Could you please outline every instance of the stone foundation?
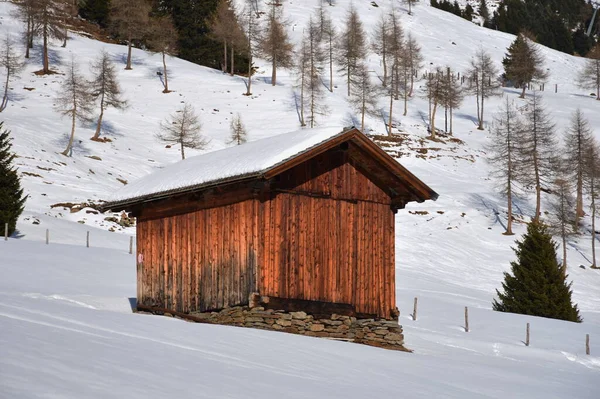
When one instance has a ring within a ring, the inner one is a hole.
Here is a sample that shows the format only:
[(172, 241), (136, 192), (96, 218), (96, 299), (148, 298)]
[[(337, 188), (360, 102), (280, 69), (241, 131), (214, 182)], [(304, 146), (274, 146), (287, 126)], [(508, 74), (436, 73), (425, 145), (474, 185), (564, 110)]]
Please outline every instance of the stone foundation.
[(317, 318), (302, 311), (294, 312), (288, 312), (280, 310), (267, 309), (259, 306), (251, 308), (244, 306), (237, 306), (224, 309), (218, 312), (194, 313), (188, 315), (172, 312), (155, 310), (154, 313), (161, 313), (168, 316), (179, 317), (193, 321), (200, 322), (286, 332), (296, 334), (359, 343), (389, 349), (407, 351), (403, 346), (404, 340), (401, 327), (397, 321), (393, 321), (370, 319), (359, 319), (355, 317), (338, 315), (334, 314), (326, 318)]

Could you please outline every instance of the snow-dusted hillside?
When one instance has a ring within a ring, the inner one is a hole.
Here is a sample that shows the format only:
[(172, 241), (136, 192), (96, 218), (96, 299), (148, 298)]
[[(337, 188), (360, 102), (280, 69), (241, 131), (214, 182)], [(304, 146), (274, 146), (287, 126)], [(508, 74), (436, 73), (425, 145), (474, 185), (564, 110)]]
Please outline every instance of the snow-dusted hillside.
[[(396, 124), (410, 139), (390, 152), (403, 155), (398, 160), (441, 195), (437, 202), (411, 204), (397, 215), (397, 297), (408, 346), (415, 354), (397, 353), (345, 343), (229, 327), (197, 325), (171, 319), (131, 314), (128, 298), (135, 296), (134, 259), (126, 253), (133, 228), (121, 229), (90, 208), (74, 213), (52, 204), (103, 200), (124, 184), (116, 179), (132, 181), (179, 159), (177, 148), (167, 148), (156, 139), (158, 123), (186, 101), (195, 107), (211, 140), (208, 152), (227, 147), (230, 117), (240, 112), (252, 141), (299, 128), (293, 93), (295, 78), (290, 71), (278, 71), (278, 86), (270, 86), (270, 64), (260, 60), (251, 98), (244, 96), (245, 80), (173, 58), (168, 59), (171, 94), (164, 94), (157, 72), (162, 68), (160, 57), (134, 49), (134, 69), (118, 73), (131, 108), (124, 112), (106, 111), (104, 134), (112, 143), (92, 142), (93, 126), (77, 126), (77, 143), (72, 159), (59, 154), (64, 148), (70, 125), (53, 110), (53, 97), (60, 88), (61, 75), (36, 76), (33, 72), (41, 69), (40, 48), (36, 47), (24, 73), (12, 85), (10, 105), (0, 116), (12, 133), (22, 183), (30, 196), (18, 226), (20, 236), (0, 245), (0, 397), (291, 397), (563, 397), (596, 398), (600, 373), (597, 341), (600, 336), (600, 272), (577, 266), (590, 264), (590, 234), (582, 235), (569, 242), (569, 271), (584, 323), (576, 324), (492, 312), (491, 301), (513, 256), (510, 248), (515, 238), (502, 235), (506, 206), (489, 179), (484, 148), (487, 133), (475, 130), (476, 101), (469, 97), (455, 114), (455, 140), (429, 142), (422, 115), (427, 113), (427, 101), (417, 96), (410, 102), (408, 117), (395, 116)], [(498, 66), (513, 36), (483, 28), (421, 2), (409, 17), (401, 4), (403, 26), (422, 44), (426, 69), (448, 65), (462, 74), (479, 45), (489, 50)], [(580, 106), (600, 139), (600, 105), (572, 83), (584, 60), (543, 48), (550, 79), (544, 98), (561, 133), (567, 125), (570, 112)], [(62, 73), (73, 55), (84, 72), (103, 47), (122, 65), (126, 49), (73, 35), (65, 50), (55, 43), (51, 49), (53, 68)], [(331, 113), (319, 120), (321, 126), (341, 127), (354, 123), (342, 77), (337, 76), (335, 93), (325, 93)], [(282, 1), (296, 43), (318, 0)], [(354, 2), (368, 31), (392, 2), (360, 0)], [(21, 26), (10, 15), (11, 3), (1, 2), (0, 29), (20, 38)], [(523, 221), (533, 213), (531, 198), (524, 194), (517, 203)], [(379, 118), (368, 118), (366, 133), (385, 134), (384, 122)], [(340, 27), (347, 8), (343, 3), (328, 8)], [(461, 330), (464, 305), (471, 308), (471, 333)], [(419, 319), (414, 323), (409, 317), (414, 296), (420, 297)], [(526, 322), (532, 323), (532, 345), (527, 349), (522, 343)], [(368, 60), (373, 74), (381, 72), (380, 58), (371, 53)], [(487, 103), (486, 121), (490, 121), (501, 97)], [(584, 354), (585, 333), (592, 335), (592, 357)], [(522, 105), (515, 90), (506, 89), (505, 95)], [(91, 249), (84, 248), (86, 231), (91, 231)], [(51, 233), (51, 246), (42, 244), (47, 228)], [(524, 232), (524, 224), (517, 224), (516, 233)]]

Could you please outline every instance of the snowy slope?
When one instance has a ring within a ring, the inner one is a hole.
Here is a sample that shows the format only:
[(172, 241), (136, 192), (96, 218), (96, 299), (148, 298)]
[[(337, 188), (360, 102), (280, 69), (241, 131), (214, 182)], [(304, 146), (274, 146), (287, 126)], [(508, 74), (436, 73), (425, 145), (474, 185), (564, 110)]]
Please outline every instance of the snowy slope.
[[(70, 159), (59, 154), (65, 147), (69, 123), (52, 110), (53, 97), (60, 88), (61, 75), (37, 76), (32, 73), (41, 68), (38, 47), (21, 78), (14, 81), (9, 108), (0, 115), (13, 134), (18, 167), (30, 199), (18, 225), (20, 237), (0, 244), (0, 397), (240, 397), (401, 397), (597, 397), (600, 375), (597, 340), (600, 335), (600, 273), (577, 266), (590, 264), (590, 234), (582, 234), (569, 243), (569, 274), (585, 323), (575, 324), (492, 312), (491, 301), (513, 256), (510, 248), (515, 238), (502, 236), (506, 206), (489, 179), (485, 155), (486, 133), (475, 130), (475, 100), (469, 97), (455, 115), (455, 141), (428, 142), (422, 115), (427, 113), (427, 102), (418, 96), (409, 103), (409, 116), (394, 118), (400, 133), (409, 135), (404, 145), (390, 149), (409, 170), (440, 194), (438, 201), (410, 205), (396, 217), (397, 296), (408, 347), (415, 351), (413, 355), (330, 341), (228, 327), (196, 325), (170, 319), (130, 314), (129, 298), (135, 296), (134, 260), (126, 251), (133, 228), (121, 229), (90, 208), (74, 213), (53, 203), (105, 200), (123, 185), (117, 178), (131, 182), (180, 159), (177, 148), (167, 148), (156, 139), (158, 123), (185, 101), (194, 105), (211, 140), (208, 152), (227, 147), (230, 117), (239, 112), (253, 140), (296, 130), (299, 124), (293, 96), (295, 77), (288, 71), (278, 71), (278, 86), (271, 87), (269, 64), (260, 60), (251, 98), (244, 96), (245, 81), (174, 58), (168, 59), (171, 94), (164, 94), (157, 72), (161, 67), (160, 57), (134, 49), (134, 70), (118, 72), (131, 107), (123, 113), (108, 110), (104, 134), (112, 143), (90, 142), (93, 126), (78, 126), (74, 156)], [(463, 73), (478, 45), (489, 49), (498, 65), (513, 36), (481, 27), (421, 2), (410, 17), (402, 10), (402, 23), (422, 45), (427, 69), (448, 65)], [(580, 106), (600, 139), (600, 105), (572, 83), (584, 60), (542, 48), (551, 77), (544, 98), (561, 133), (568, 124), (569, 113)], [(55, 43), (51, 52), (55, 69), (63, 72), (74, 53), (83, 71), (103, 47), (121, 64), (126, 49), (73, 35), (65, 50)], [(349, 126), (354, 120), (345, 96), (344, 77), (336, 76), (334, 93), (325, 93), (331, 113), (319, 121), (322, 126)], [(317, 0), (283, 1), (293, 39), (297, 42)], [(376, 9), (369, 0), (354, 1), (368, 31), (392, 1), (379, 1)], [(21, 27), (9, 14), (13, 6), (0, 2), (0, 29), (19, 38)], [(517, 203), (523, 221), (532, 214), (532, 198), (524, 193)], [(382, 118), (368, 118), (367, 133), (386, 134)], [(461, 331), (463, 306), (470, 306), (472, 333)], [(328, 8), (340, 27), (346, 8), (340, 3)], [(522, 343), (526, 322), (532, 323), (532, 346), (526, 349)], [(415, 323), (409, 317), (414, 296), (420, 297), (419, 319)], [(489, 122), (502, 97), (488, 101), (486, 118)], [(371, 53), (369, 62), (374, 74), (381, 73), (380, 59)], [(584, 334), (592, 337), (592, 356), (584, 356)], [(506, 89), (504, 94), (522, 106), (515, 90)], [(91, 238), (91, 249), (84, 248), (87, 230)], [(42, 244), (49, 228), (51, 245)], [(516, 233), (524, 232), (524, 224), (517, 224)], [(125, 234), (108, 232), (109, 227)]]

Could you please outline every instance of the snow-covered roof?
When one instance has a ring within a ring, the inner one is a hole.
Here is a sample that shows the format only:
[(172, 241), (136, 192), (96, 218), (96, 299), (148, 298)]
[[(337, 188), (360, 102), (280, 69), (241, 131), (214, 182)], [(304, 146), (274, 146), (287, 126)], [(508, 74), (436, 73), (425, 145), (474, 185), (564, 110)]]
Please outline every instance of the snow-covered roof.
[(276, 166), (344, 133), (349, 130), (336, 127), (305, 129), (250, 142), (186, 159), (168, 166), (129, 184), (113, 194), (109, 199), (105, 207), (116, 206), (135, 201), (150, 196), (161, 196), (191, 190), (218, 183), (261, 175)]

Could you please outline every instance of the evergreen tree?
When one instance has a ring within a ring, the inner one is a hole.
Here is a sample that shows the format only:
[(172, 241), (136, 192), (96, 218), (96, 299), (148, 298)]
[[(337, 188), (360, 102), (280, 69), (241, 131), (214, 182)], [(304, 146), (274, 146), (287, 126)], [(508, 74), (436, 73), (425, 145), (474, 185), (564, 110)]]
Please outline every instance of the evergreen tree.
[(8, 234), (12, 235), (16, 228), (16, 223), (24, 208), (24, 204), (28, 196), (23, 196), (23, 190), (20, 185), (20, 180), (16, 169), (12, 166), (12, 162), (15, 158), (15, 154), (11, 152), (11, 145), (9, 136), (10, 132), (3, 128), (3, 122), (0, 122), (0, 224), (4, 229), (5, 223), (8, 223)]
[(581, 322), (577, 305), (573, 305), (571, 297), (572, 293), (571, 284), (566, 282), (566, 276), (563, 272), (563, 266), (558, 263), (556, 255), (556, 245), (553, 241), (545, 226), (539, 223), (532, 222), (528, 225), (527, 232), (520, 241), (516, 242), (518, 248), (514, 249), (518, 259), (511, 263), (511, 273), (504, 273), (505, 280), (502, 284), (503, 292), (497, 291), (498, 300), (493, 301), (493, 309), (499, 311), (544, 317), (576, 322)]
[(110, 0), (79, 0), (79, 15), (85, 19), (96, 23), (102, 27), (106, 28), (108, 24), (110, 11)]
[(483, 25), (486, 25), (489, 19), (489, 9), (488, 9), (486, 0), (480, 0), (479, 5), (478, 12), (483, 21)]
[(544, 59), (535, 44), (523, 34), (519, 34), (515, 40), (508, 49), (508, 52), (502, 62), (505, 70), (505, 78), (511, 81), (515, 87), (522, 88), (521, 98), (525, 98), (525, 91), (530, 83), (536, 81), (542, 82), (546, 80), (548, 75), (543, 67)]

